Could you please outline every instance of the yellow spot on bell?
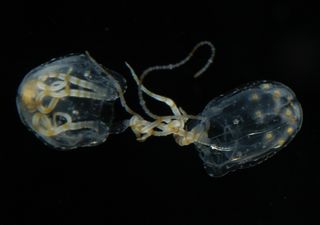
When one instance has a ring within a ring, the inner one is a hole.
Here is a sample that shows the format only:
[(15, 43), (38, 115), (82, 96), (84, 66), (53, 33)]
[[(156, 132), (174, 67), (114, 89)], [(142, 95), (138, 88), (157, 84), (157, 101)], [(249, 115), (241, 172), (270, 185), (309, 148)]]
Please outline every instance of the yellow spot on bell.
[(257, 118), (261, 118), (262, 116), (262, 112), (261, 111), (257, 111), (256, 110), (255, 115)]
[(287, 108), (285, 111), (285, 115), (289, 117), (292, 115), (292, 111), (291, 110)]
[(272, 140), (273, 136), (272, 132), (268, 132), (266, 135), (266, 139), (270, 140), (271, 138)]
[(250, 98), (252, 101), (256, 101), (259, 100), (259, 95), (255, 93), (253, 94), (252, 94)]
[(281, 138), (281, 139), (278, 140), (278, 144), (280, 148), (285, 142), (285, 140)]
[(281, 93), (280, 90), (275, 90), (273, 93), (273, 97), (276, 98), (280, 98), (281, 97)]
[(287, 129), (287, 133), (290, 134), (292, 134), (294, 130), (292, 127), (288, 127)]

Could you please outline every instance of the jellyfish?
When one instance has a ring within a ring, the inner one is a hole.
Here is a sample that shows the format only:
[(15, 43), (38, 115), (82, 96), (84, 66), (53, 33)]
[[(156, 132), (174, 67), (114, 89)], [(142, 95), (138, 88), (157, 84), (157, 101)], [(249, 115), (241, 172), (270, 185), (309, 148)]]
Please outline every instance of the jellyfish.
[(248, 84), (241, 88), (236, 89), (228, 94), (223, 95), (210, 101), (200, 115), (205, 119), (194, 121), (189, 125), (191, 129), (195, 129), (199, 132), (203, 134), (195, 143), (196, 148), (203, 163), (205, 168), (210, 176), (222, 176), (231, 171), (243, 168), (254, 166), (269, 158), (281, 149), (285, 147), (295, 136), (300, 129), (302, 124), (302, 108), (294, 93), (290, 88), (279, 82), (271, 81), (261, 81)]
[(113, 104), (119, 97), (117, 87), (124, 91), (126, 87), (126, 81), (122, 76), (113, 71), (102, 67), (98, 64), (87, 54), (79, 54), (77, 55), (71, 55), (56, 59), (41, 65), (29, 72), (24, 78), (19, 87), (16, 102), (19, 115), (23, 123), (39, 138), (46, 144), (52, 147), (62, 149), (71, 149), (81, 147), (97, 145), (105, 141), (109, 134), (115, 132), (112, 130), (113, 120)]
[[(194, 144), (208, 174), (214, 177), (222, 176), (232, 171), (255, 165), (272, 156), (291, 141), (300, 129), (302, 124), (302, 108), (293, 91), (283, 84), (273, 81), (260, 81), (249, 84), (232, 92), (213, 99), (199, 115), (190, 115), (175, 103), (171, 98), (154, 93), (143, 84), (144, 79), (152, 72), (163, 70), (173, 70), (186, 64), (200, 47), (209, 47), (211, 53), (206, 63), (194, 76), (196, 78), (205, 73), (213, 61), (215, 54), (215, 49), (212, 43), (208, 41), (202, 41), (194, 47), (187, 57), (175, 64), (153, 66), (145, 69), (139, 77), (129, 63), (125, 63), (138, 88), (139, 102), (146, 116), (138, 114), (129, 107), (125, 99), (126, 80), (123, 76), (97, 63), (88, 53), (69, 56), (53, 60), (34, 69), (25, 76), (18, 90), (17, 101), (18, 112), (23, 123), (45, 143), (55, 148), (62, 149), (70, 149), (101, 144), (106, 140), (109, 134), (120, 133), (129, 127), (136, 136), (137, 140), (142, 142), (153, 136), (165, 136), (172, 135), (178, 145), (183, 146)], [(144, 94), (169, 107), (172, 112), (168, 115), (157, 115), (148, 108), (144, 99)], [(131, 117), (115, 125), (113, 117), (113, 104), (118, 100)]]
[[(210, 176), (215, 177), (219, 177), (236, 170), (254, 166), (269, 158), (290, 143), (301, 128), (303, 119), (302, 107), (294, 93), (290, 88), (280, 82), (263, 80), (249, 83), (230, 92), (222, 95), (210, 101), (202, 112), (198, 115), (189, 115), (171, 99), (154, 93), (147, 89), (142, 83), (145, 77), (151, 72), (159, 70), (171, 70), (181, 66), (187, 62), (192, 56), (195, 50), (202, 46), (209, 46), (211, 50), (211, 54), (205, 66), (194, 75), (194, 79), (198, 77), (207, 70), (213, 60), (215, 49), (213, 45), (209, 42), (200, 42), (185, 59), (175, 64), (151, 67), (144, 71), (139, 80), (131, 67), (131, 72), (139, 88), (140, 105), (149, 116), (159, 123), (158, 125), (153, 127), (158, 131), (153, 130), (146, 132), (145, 136), (140, 137), (141, 132), (138, 132), (138, 138), (143, 140), (154, 134), (158, 136), (173, 135), (177, 144), (183, 146), (194, 144), (203, 163), (205, 169)], [(143, 98), (143, 93), (169, 106), (174, 116), (160, 116), (153, 113), (149, 110)]]

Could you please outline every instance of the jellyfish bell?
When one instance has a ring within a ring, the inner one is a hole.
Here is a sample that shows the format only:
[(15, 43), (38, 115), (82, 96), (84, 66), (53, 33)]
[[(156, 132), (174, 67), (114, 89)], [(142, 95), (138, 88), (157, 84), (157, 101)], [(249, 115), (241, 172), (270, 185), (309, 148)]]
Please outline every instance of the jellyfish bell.
[[(123, 92), (126, 87), (126, 81), (122, 76), (113, 71), (103, 68), (98, 64), (87, 54), (75, 54), (52, 60), (33, 69), (23, 79), (19, 87), (16, 102), (20, 118), (25, 125), (39, 138), (45, 143), (55, 148), (64, 149), (70, 149), (101, 144), (105, 141), (109, 134), (114, 132), (114, 123), (113, 106), (115, 101), (119, 98), (118, 88), (119, 86)], [(120, 133), (119, 126), (116, 130)]]
[(193, 121), (190, 128), (196, 129), (203, 135), (194, 143), (209, 175), (214, 176), (222, 176), (232, 171), (243, 168), (253, 166), (267, 159), (286, 146), (295, 136), (301, 128), (303, 118), (301, 106), (294, 93), (290, 88), (279, 82), (269, 81), (260, 81), (249, 84), (230, 93), (214, 99), (207, 104), (201, 115), (204, 119), (200, 121)]

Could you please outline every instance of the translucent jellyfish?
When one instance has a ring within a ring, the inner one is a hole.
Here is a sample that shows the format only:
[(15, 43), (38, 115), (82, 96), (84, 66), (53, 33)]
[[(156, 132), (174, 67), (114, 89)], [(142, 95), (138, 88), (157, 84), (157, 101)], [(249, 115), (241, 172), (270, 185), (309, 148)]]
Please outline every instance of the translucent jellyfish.
[(290, 142), (301, 128), (303, 115), (301, 106), (292, 90), (286, 86), (278, 82), (261, 81), (247, 85), (243, 88), (237, 89), (229, 94), (221, 96), (210, 101), (203, 111), (200, 116), (204, 118), (200, 121), (194, 121), (191, 127), (202, 134), (195, 144), (200, 156), (209, 175), (214, 176), (221, 176), (231, 171), (247, 167), (253, 166), (269, 158)]
[[(194, 75), (195, 79), (205, 72), (213, 61), (215, 50), (214, 46), (209, 41), (204, 41), (197, 44), (186, 58), (177, 63), (150, 67), (145, 70), (138, 77), (130, 65), (126, 63), (138, 87), (139, 102), (148, 119), (133, 111), (127, 104), (124, 97), (125, 79), (120, 75), (97, 64), (88, 54), (75, 55), (61, 58), (42, 65), (28, 73), (22, 82), (18, 90), (17, 105), (20, 116), (25, 125), (46, 143), (55, 148), (69, 149), (100, 144), (105, 141), (109, 134), (120, 132), (130, 127), (138, 141), (144, 141), (153, 136), (165, 136), (172, 135), (179, 146), (195, 144), (205, 168), (210, 176), (222, 176), (231, 171), (255, 165), (271, 156), (284, 147), (292, 140), (301, 127), (302, 121), (302, 109), (293, 91), (281, 83), (262, 81), (250, 84), (229, 94), (213, 99), (199, 115), (189, 115), (170, 98), (157, 94), (146, 88), (143, 84), (144, 79), (153, 71), (172, 70), (185, 64), (191, 59), (195, 51), (203, 46), (209, 47), (211, 53), (206, 64)], [(172, 110), (170, 115), (158, 115), (149, 110), (144, 99), (144, 93), (155, 100), (168, 106)], [(116, 124), (113, 119), (113, 104), (119, 98), (122, 107), (132, 116), (128, 119)]]
[(113, 102), (119, 98), (117, 87), (125, 90), (125, 79), (120, 75), (108, 69), (103, 68), (99, 65), (87, 54), (80, 54), (78, 55), (72, 55), (53, 60), (38, 67), (29, 72), (24, 78), (19, 87), (16, 101), (19, 114), (22, 121), (33, 133), (47, 144), (55, 148), (65, 149), (69, 149), (100, 144), (105, 141), (108, 135), (113, 132), (112, 128), (113, 122)]
[[(131, 126), (137, 135), (138, 140), (144, 140), (151, 136), (160, 136), (173, 135), (177, 143), (181, 146), (195, 144), (206, 170), (210, 176), (222, 176), (232, 171), (256, 165), (267, 159), (286, 146), (295, 136), (302, 126), (303, 115), (301, 106), (292, 90), (288, 87), (281, 83), (273, 81), (260, 81), (249, 84), (242, 88), (238, 88), (229, 94), (223, 95), (210, 101), (202, 113), (196, 116), (188, 114), (171, 99), (154, 93), (147, 89), (142, 83), (144, 79), (150, 72), (160, 70), (171, 70), (185, 64), (191, 57), (194, 51), (201, 46), (209, 46), (212, 53), (206, 65), (194, 75), (195, 78), (204, 73), (211, 63), (215, 52), (214, 47), (209, 42), (200, 42), (185, 59), (175, 64), (151, 67), (144, 71), (138, 80), (131, 69), (139, 88), (140, 104), (146, 113), (156, 121), (152, 123), (145, 123), (144, 126), (138, 126), (139, 130), (135, 131), (135, 126)], [(142, 96), (143, 92), (156, 100), (164, 103), (170, 107), (173, 114), (172, 116), (160, 116), (153, 113), (148, 109)], [(143, 124), (138, 120), (139, 125)]]

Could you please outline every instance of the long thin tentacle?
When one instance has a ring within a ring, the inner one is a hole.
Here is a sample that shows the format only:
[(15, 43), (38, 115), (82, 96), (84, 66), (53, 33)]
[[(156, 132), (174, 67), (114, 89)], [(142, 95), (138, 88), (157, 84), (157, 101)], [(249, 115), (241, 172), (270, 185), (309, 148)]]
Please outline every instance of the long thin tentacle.
[[(147, 108), (146, 103), (143, 97), (143, 92), (149, 95), (148, 91), (143, 84), (143, 82), (147, 75), (154, 71), (165, 70), (172, 70), (177, 68), (180, 67), (188, 62), (193, 56), (196, 50), (203, 46), (208, 46), (210, 49), (211, 53), (208, 59), (206, 64), (198, 71), (194, 74), (193, 78), (197, 78), (205, 72), (209, 67), (212, 63), (215, 55), (215, 48), (211, 42), (207, 41), (202, 41), (197, 44), (188, 55), (188, 56), (179, 62), (174, 64), (162, 65), (158, 66), (154, 66), (147, 69), (141, 74), (140, 79), (139, 97), (139, 101), (141, 106), (147, 115), (151, 117), (152, 118), (157, 118), (158, 116), (150, 111), (148, 107)], [(152, 97), (160, 101), (164, 99), (170, 99), (163, 96), (161, 96), (160, 100), (154, 97), (158, 96), (160, 96), (153, 93)], [(168, 104), (172, 111), (173, 111), (176, 110), (172, 108), (173, 104)]]

